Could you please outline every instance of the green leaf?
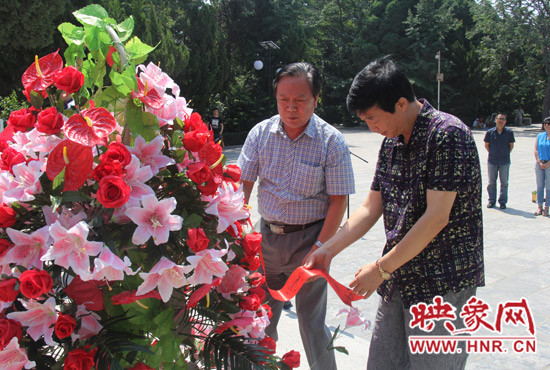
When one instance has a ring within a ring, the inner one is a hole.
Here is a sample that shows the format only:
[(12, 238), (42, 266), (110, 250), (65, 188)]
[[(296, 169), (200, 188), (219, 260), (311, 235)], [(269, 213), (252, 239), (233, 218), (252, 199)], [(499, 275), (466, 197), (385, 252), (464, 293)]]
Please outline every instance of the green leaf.
[(83, 45), (78, 45), (74, 43), (71, 43), (65, 51), (64, 54), (65, 60), (68, 65), (76, 66), (76, 60), (79, 59), (83, 59), (85, 56), (84, 48)]
[(61, 32), (62, 36), (68, 45), (74, 44), (77, 45), (81, 45), (84, 41), (84, 31), (83, 27), (79, 27), (74, 25), (70, 23), (63, 23), (58, 26), (59, 31)]
[(133, 136), (141, 135), (146, 141), (150, 141), (158, 135), (159, 131), (159, 127), (157, 118), (152, 114), (147, 112), (143, 112), (138, 106), (136, 106), (133, 100), (129, 100), (126, 109), (126, 124), (129, 128)]
[(202, 217), (196, 214), (192, 214), (186, 218), (183, 223), (184, 226), (191, 228), (196, 228), (200, 226), (202, 222)]
[(65, 167), (55, 178), (53, 182), (53, 191), (55, 192), (59, 192), (63, 189), (65, 180)]
[(179, 129), (183, 129), (184, 127), (184, 123), (180, 118), (176, 117), (174, 120), (174, 124), (175, 122), (176, 124), (179, 128)]
[(133, 69), (127, 67), (122, 73), (118, 73), (115, 69), (111, 69), (110, 76), (111, 81), (116, 88), (121, 94), (125, 95), (129, 95), (133, 90), (137, 90), (137, 84)]
[(341, 346), (337, 346), (335, 347), (331, 347), (327, 349), (330, 350), (334, 350), (344, 354), (349, 355), (349, 353), (345, 347)]
[(136, 36), (135, 36), (126, 43), (125, 47), (129, 55), (129, 60), (137, 64), (144, 62), (148, 54), (153, 51), (157, 47), (152, 47), (144, 43)]
[(125, 42), (131, 35), (134, 29), (134, 21), (133, 16), (129, 17), (119, 24), (115, 26), (115, 28), (118, 33), (119, 38), (121, 42)]
[(35, 108), (39, 110), (42, 108), (43, 103), (44, 99), (43, 98), (40, 94), (33, 90), (29, 93), (30, 97), (31, 105)]
[(67, 192), (63, 192), (61, 197), (63, 202), (90, 202), (92, 201), (92, 197), (87, 194), (81, 192), (75, 191), (65, 191)]
[(97, 4), (92, 4), (72, 13), (77, 19), (80, 22), (85, 25), (90, 25), (102, 28), (104, 27), (104, 19), (108, 17), (107, 11), (101, 6)]
[[(108, 86), (103, 90), (99, 90), (93, 98), (93, 100), (97, 106), (105, 107), (112, 111), (116, 111), (117, 101), (124, 99), (127, 95), (122, 94), (113, 86)], [(124, 122), (119, 122), (122, 124)]]
[(52, 210), (55, 211), (56, 211), (59, 206), (60, 206), (62, 202), (62, 198), (63, 197), (59, 196), (50, 195), (50, 198), (52, 206)]
[(183, 141), (182, 143), (183, 137), (183, 131), (179, 130), (174, 130), (171, 139), (171, 145), (176, 148), (181, 148), (183, 145)]

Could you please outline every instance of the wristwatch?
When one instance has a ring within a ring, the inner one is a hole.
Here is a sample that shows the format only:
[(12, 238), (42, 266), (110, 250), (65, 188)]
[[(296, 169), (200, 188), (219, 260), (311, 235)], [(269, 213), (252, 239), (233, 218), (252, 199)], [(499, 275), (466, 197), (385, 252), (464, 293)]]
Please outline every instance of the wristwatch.
[(320, 248), (323, 244), (324, 243), (318, 240), (313, 244), (316, 246)]
[(376, 262), (376, 267), (377, 265), (378, 269), (380, 275), (383, 280), (388, 280), (391, 278), (391, 274), (384, 270), (381, 265), (380, 263), (380, 259), (379, 258)]

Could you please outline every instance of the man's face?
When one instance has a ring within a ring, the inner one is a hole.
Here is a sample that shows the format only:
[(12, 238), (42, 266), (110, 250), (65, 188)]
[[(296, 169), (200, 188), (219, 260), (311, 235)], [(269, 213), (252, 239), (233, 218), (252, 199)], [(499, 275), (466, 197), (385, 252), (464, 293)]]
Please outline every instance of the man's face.
[(278, 83), (276, 94), (278, 112), (285, 127), (295, 129), (305, 127), (308, 123), (317, 105), (318, 96), (313, 96), (309, 82), (305, 76), (284, 76)]
[(496, 118), (495, 120), (496, 126), (498, 129), (502, 129), (505, 126), (506, 122), (506, 116), (499, 114)]
[(366, 123), (371, 131), (382, 135), (389, 138), (392, 138), (401, 135), (397, 109), (394, 113), (387, 112), (375, 106), (362, 112), (357, 112), (360, 119)]

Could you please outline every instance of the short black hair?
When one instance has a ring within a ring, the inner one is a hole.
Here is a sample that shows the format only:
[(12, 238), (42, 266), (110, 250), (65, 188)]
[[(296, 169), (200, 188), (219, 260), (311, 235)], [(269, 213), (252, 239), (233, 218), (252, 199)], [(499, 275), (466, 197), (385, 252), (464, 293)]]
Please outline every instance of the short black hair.
[(322, 79), (320, 74), (316, 67), (314, 67), (311, 63), (303, 62), (294, 63), (288, 64), (281, 68), (277, 74), (273, 82), (273, 90), (276, 95), (278, 82), (284, 77), (289, 76), (305, 76), (309, 82), (313, 97), (319, 96), (320, 92), (322, 83)]
[(384, 57), (373, 61), (360, 71), (355, 77), (350, 88), (346, 101), (348, 110), (352, 113), (363, 112), (375, 106), (389, 113), (394, 113), (397, 101), (402, 97), (406, 98), (409, 102), (413, 102), (416, 98), (413, 88), (407, 77), (398, 65), (388, 57)]
[(546, 117), (543, 121), (543, 124), (550, 124), (550, 116)]

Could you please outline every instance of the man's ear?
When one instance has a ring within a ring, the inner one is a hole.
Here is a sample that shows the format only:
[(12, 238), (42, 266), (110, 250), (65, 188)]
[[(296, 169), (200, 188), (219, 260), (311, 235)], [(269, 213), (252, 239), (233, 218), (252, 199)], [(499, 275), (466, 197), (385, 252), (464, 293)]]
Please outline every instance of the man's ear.
[(409, 102), (406, 98), (402, 97), (400, 98), (399, 98), (395, 105), (395, 108), (396, 110), (405, 111), (407, 107)]
[(319, 100), (319, 95), (318, 95), (314, 97), (314, 108), (316, 108), (318, 104)]

